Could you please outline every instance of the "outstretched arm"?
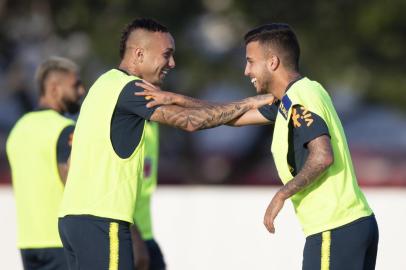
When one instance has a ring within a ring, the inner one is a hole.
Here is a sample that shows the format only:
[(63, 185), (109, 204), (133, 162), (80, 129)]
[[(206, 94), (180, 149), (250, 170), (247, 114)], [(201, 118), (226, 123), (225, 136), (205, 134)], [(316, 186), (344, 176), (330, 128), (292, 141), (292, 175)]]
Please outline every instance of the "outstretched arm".
[(258, 109), (251, 109), (240, 116), (234, 119), (227, 123), (227, 125), (237, 127), (251, 125), (264, 125), (273, 124), (274, 122), (266, 118), (260, 113)]
[(238, 102), (234, 102), (227, 104), (217, 105), (206, 103), (201, 103), (199, 108), (191, 107), (187, 108), (176, 105), (164, 105), (157, 108), (151, 116), (150, 120), (180, 128), (187, 131), (193, 131), (215, 127), (224, 124), (228, 123), (250, 110), (256, 109), (266, 104), (270, 103), (273, 99), (273, 95), (261, 95), (259, 96), (251, 97)]
[(266, 211), (264, 218), (264, 224), (270, 233), (275, 233), (274, 220), (282, 208), (285, 200), (297, 193), (305, 189), (315, 181), (327, 170), (329, 166), (333, 164), (333, 153), (330, 142), (330, 138), (326, 134), (316, 138), (308, 143), (309, 155), (303, 167), (295, 177), (285, 185), (275, 194)]
[[(224, 104), (205, 101), (167, 91), (163, 91), (159, 88), (145, 81), (141, 82), (137, 82), (136, 85), (143, 88), (145, 90), (142, 92), (136, 92), (135, 95), (144, 96), (151, 100), (146, 106), (150, 108), (159, 105), (177, 105), (184, 108), (205, 109), (229, 105), (231, 104)], [(273, 123), (266, 118), (257, 110), (258, 106), (254, 108), (246, 111), (238, 116), (231, 117), (229, 122), (223, 123), (232, 126), (256, 125), (260, 125)], [(272, 95), (268, 95), (268, 101), (262, 105), (271, 104), (275, 101)]]

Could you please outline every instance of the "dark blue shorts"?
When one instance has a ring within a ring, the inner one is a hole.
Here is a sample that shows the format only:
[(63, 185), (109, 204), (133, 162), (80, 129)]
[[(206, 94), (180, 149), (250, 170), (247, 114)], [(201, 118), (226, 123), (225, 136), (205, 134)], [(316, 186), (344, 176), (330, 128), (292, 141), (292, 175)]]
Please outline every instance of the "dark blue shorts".
[(71, 270), (87, 269), (92, 270), (100, 269), (119, 270), (125, 270), (134, 269), (132, 246), (129, 223), (121, 221), (85, 215), (71, 215), (59, 219), (59, 232), (63, 245), (69, 268)]
[(22, 249), (20, 250), (22, 258), (23, 266), (24, 270), (67, 270), (68, 268), (63, 248), (37, 248), (35, 249)]
[(149, 266), (149, 270), (164, 270), (167, 268), (166, 267), (163, 255), (160, 248), (158, 244), (154, 239), (149, 239), (151, 240), (146, 240), (144, 241), (147, 247), (149, 256), (149, 260), (150, 265)]
[(375, 269), (375, 265), (377, 253), (379, 235), (377, 223), (374, 215), (361, 218), (350, 223), (332, 230), (309, 236), (306, 239), (303, 256), (303, 270), (371, 270)]

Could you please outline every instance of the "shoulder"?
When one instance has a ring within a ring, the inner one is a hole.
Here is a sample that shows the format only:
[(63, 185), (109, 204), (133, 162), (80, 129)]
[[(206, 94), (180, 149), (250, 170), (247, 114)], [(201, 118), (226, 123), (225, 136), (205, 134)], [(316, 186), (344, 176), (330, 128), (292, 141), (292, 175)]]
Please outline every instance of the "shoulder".
[(294, 105), (292, 109), (291, 120), (294, 135), (298, 143), (305, 144), (310, 141), (322, 135), (329, 135), (329, 130), (327, 125), (323, 118), (316, 113), (312, 111), (301, 105)]
[(125, 99), (129, 98), (133, 99), (138, 97), (139, 96), (135, 96), (134, 93), (143, 91), (143, 89), (135, 84), (137, 82), (141, 80), (135, 79), (128, 82), (128, 83), (124, 85), (121, 91), (119, 98), (119, 100), (121, 99)]

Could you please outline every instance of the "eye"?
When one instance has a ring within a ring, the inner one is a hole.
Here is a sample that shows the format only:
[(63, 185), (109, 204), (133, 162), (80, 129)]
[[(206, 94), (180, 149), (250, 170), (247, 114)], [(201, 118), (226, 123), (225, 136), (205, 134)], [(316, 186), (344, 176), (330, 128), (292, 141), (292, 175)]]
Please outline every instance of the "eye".
[(169, 59), (171, 57), (171, 53), (169, 52), (164, 53), (163, 55), (165, 59)]

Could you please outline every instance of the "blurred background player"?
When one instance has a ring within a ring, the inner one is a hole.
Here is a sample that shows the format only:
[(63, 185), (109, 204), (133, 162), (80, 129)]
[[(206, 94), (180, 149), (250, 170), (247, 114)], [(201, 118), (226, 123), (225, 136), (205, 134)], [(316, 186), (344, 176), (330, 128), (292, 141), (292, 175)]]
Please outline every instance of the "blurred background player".
[(152, 195), (156, 189), (158, 176), (159, 146), (159, 127), (158, 123), (148, 121), (145, 126), (145, 145), (144, 178), (143, 177), (141, 192), (138, 199), (134, 219), (134, 223), (131, 227), (133, 238), (133, 245), (135, 260), (137, 266), (136, 269), (143, 270), (143, 269), (156, 270), (164, 270), (165, 266), (164, 257), (158, 244), (155, 240), (153, 234), (151, 206), (151, 199)]
[(151, 19), (136, 19), (125, 27), (120, 40), (120, 54), (121, 60), (118, 68), (111, 69), (99, 77), (90, 89), (83, 103), (75, 129), (69, 174), (59, 213), (59, 231), (68, 259), (68, 264), (71, 269), (130, 269), (134, 266), (130, 226), (133, 221), (137, 198), (140, 191), (144, 163), (145, 125), (147, 120), (162, 123), (188, 131), (193, 131), (218, 126), (225, 123), (251, 109), (265, 105), (273, 100), (273, 95), (262, 95), (223, 105), (202, 107), (198, 109), (181, 107), (174, 105), (161, 106), (157, 108), (146, 108), (147, 99), (133, 94), (143, 90), (134, 83), (142, 78), (156, 85), (161, 85), (168, 72), (175, 67), (174, 55), (175, 47), (173, 38), (166, 27)]
[[(227, 124), (236, 126), (275, 123), (271, 149), (279, 175), (284, 185), (274, 196), (265, 213), (264, 224), (271, 233), (275, 233), (274, 220), (288, 198), (292, 200), (298, 218), (307, 237), (303, 257), (303, 270), (318, 269), (375, 269), (378, 241), (378, 229), (375, 217), (358, 185), (342, 125), (328, 94), (320, 84), (301, 75), (299, 71), (300, 48), (295, 34), (288, 24), (274, 24), (263, 25), (248, 32), (245, 36), (247, 62), (245, 72), (255, 87), (258, 94), (271, 93), (279, 100), (276, 104), (262, 106), (259, 110), (251, 110)], [(136, 95), (152, 96), (155, 100), (147, 106), (163, 104), (176, 104), (187, 107), (197, 107), (209, 103), (169, 92), (161, 92), (158, 88), (146, 83), (137, 83), (146, 90)]]
[(68, 164), (68, 158), (70, 154), (72, 136), (74, 128), (74, 122), (63, 115), (67, 113), (74, 114), (78, 112), (81, 98), (84, 94), (84, 89), (79, 78), (77, 65), (68, 59), (53, 56), (41, 64), (37, 70), (36, 77), (40, 94), (39, 103), (37, 109), (22, 116), (14, 126), (7, 140), (7, 153), (11, 168), (13, 189), (16, 201), (18, 232), (18, 241), (17, 245), (21, 252), (24, 269), (67, 269), (67, 265), (58, 231), (57, 220), (57, 215), (67, 175)]

